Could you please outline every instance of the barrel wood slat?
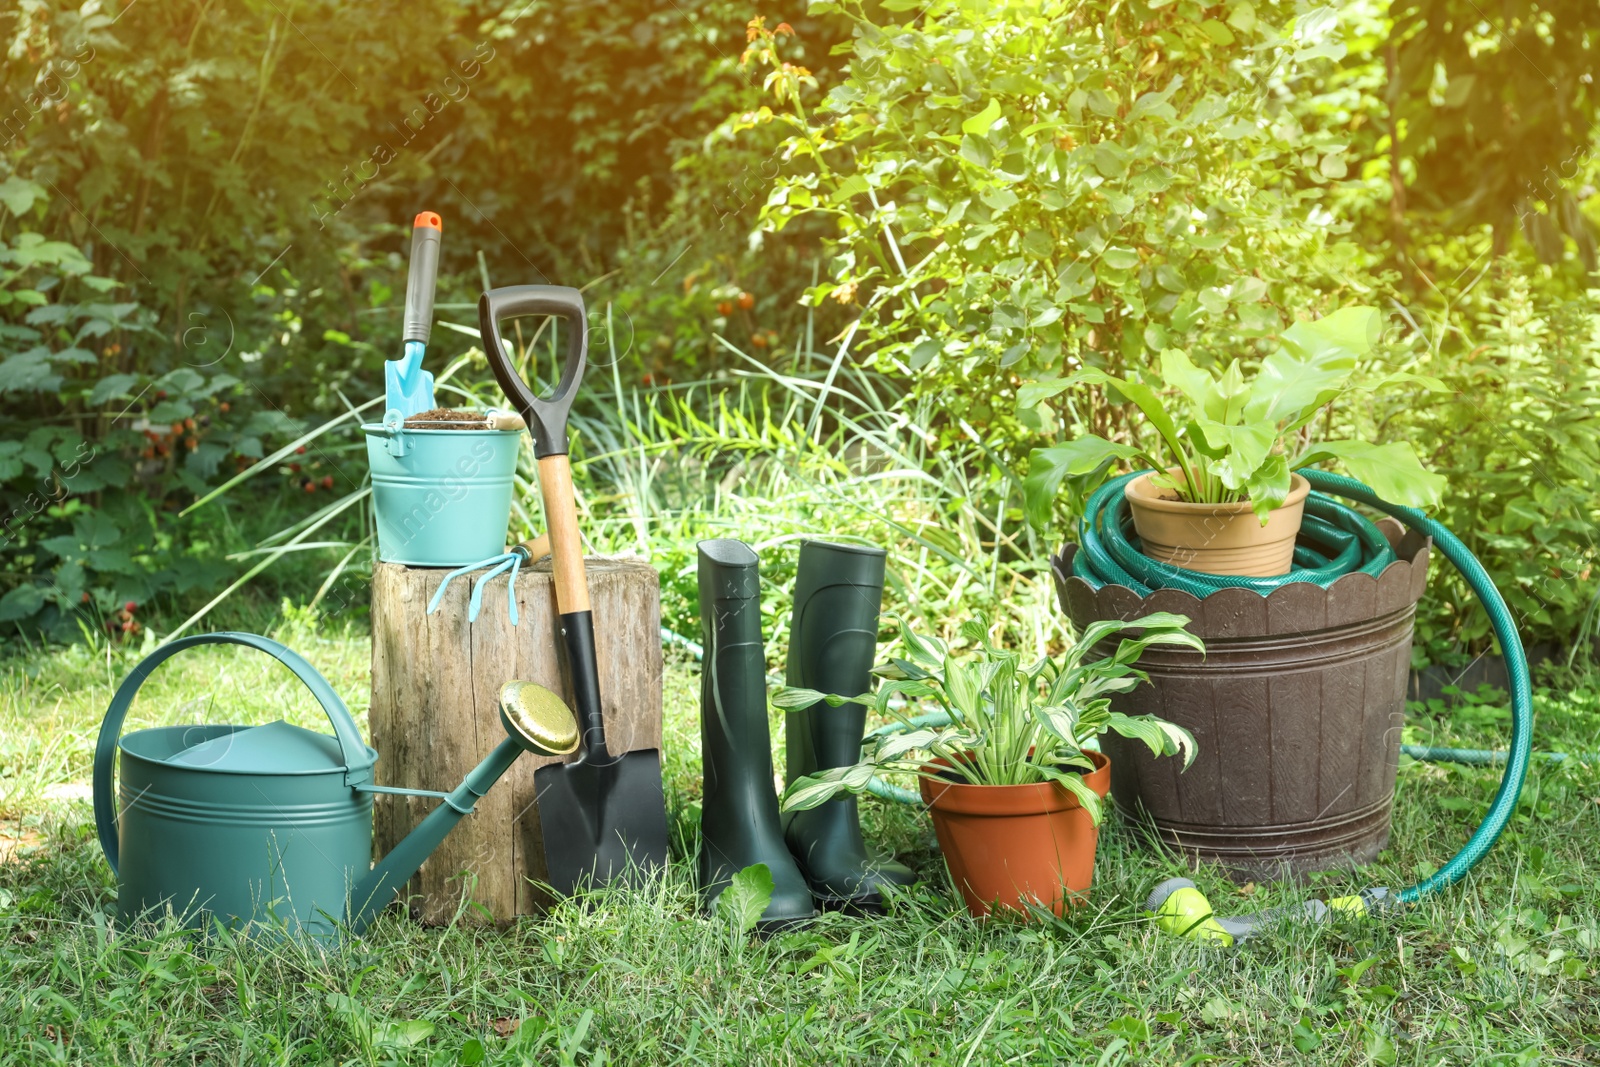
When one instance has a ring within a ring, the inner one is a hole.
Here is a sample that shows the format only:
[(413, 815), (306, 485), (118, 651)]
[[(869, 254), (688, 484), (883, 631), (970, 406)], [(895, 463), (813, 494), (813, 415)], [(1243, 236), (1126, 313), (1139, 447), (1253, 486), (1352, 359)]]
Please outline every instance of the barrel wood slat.
[[(426, 615), (427, 604), (447, 571), (378, 563), (374, 572), (372, 612), (373, 647), (370, 737), (381, 758), (377, 770), (379, 784), (429, 788), (455, 783), (505, 736), (498, 720), (498, 690), (509, 679), (532, 680), (572, 700), (548, 558), (522, 569), (516, 582), (519, 626), (510, 625), (504, 574), (486, 584), (478, 621), (466, 622), (471, 580), (454, 580), (435, 615)], [(498, 922), (537, 912), (550, 901), (533, 883), (545, 878), (543, 846), (534, 790), (534, 770), (556, 759), (525, 754), (423, 866), (406, 890), (414, 918), (429, 924), (449, 922), (460, 908), (470, 873), (473, 900)], [(619, 753), (661, 747), (662, 705), (659, 585), (657, 571), (641, 560), (593, 558), (586, 561), (608, 747)], [(374, 846), (380, 855), (392, 847), (437, 804), (435, 800), (378, 795), (375, 799)]]

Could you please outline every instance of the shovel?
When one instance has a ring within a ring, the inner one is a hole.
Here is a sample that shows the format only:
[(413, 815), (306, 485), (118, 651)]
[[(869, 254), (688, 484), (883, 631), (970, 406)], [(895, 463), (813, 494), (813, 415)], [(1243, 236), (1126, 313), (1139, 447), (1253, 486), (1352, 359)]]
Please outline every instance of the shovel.
[(403, 334), (404, 354), (402, 359), (385, 361), (385, 395), (386, 413), (399, 412), (399, 421), (434, 408), (433, 375), (420, 369), (431, 330), (442, 229), (441, 216), (432, 212), (422, 212), (415, 217), (408, 274)]
[[(582, 753), (572, 762), (542, 767), (535, 771), (535, 787), (550, 886), (563, 895), (621, 880), (636, 885), (666, 865), (668, 841), (659, 751), (649, 749), (618, 755), (607, 750), (597, 672), (594, 634), (568, 456), (567, 417), (585, 366), (587, 343), (585, 307), (578, 289), (528, 284), (486, 291), (479, 301), (479, 326), (488, 362), (505, 394), (522, 414), (533, 439), (552, 558), (555, 593), (572, 678), (576, 716), (583, 741)], [(500, 333), (500, 320), (525, 315), (551, 315), (567, 319), (567, 345), (560, 379), (550, 397), (538, 398), (518, 376)]]

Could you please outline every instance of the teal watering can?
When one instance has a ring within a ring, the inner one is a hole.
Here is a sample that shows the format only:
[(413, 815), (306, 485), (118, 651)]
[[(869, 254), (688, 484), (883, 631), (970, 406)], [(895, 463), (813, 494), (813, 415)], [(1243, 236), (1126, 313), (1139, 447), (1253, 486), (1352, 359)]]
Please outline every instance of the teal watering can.
[[(118, 880), (118, 916), (125, 922), (168, 908), (196, 929), (215, 919), (232, 928), (285, 930), (327, 940), (343, 929), (359, 934), (394, 897), (436, 847), (525, 750), (545, 755), (567, 755), (578, 748), (577, 722), (558, 696), (532, 683), (508, 682), (502, 690), (500, 719), (509, 736), (450, 793), (377, 786), (372, 781), (377, 753), (362, 741), (357, 724), (325, 678), (299, 655), (269, 637), (218, 631), (164, 644), (139, 663), (118, 688), (99, 733), (93, 769), (94, 806), (99, 839)], [(265, 652), (289, 668), (310, 689), (333, 725), (332, 737), (280, 721), (260, 726), (214, 724), (155, 727), (122, 735), (123, 721), (139, 688), (158, 665), (184, 649), (207, 644), (238, 644)], [(372, 794), (390, 793), (438, 798), (440, 805), (374, 867), (372, 863)], [(121, 751), (119, 791), (113, 797), (113, 761)]]

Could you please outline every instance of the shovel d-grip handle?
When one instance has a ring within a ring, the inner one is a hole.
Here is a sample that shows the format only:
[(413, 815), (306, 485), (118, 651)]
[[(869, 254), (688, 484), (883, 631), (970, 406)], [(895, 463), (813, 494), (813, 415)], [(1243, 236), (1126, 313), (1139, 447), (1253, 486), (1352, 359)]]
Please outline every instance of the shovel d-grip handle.
[[(523, 416), (532, 435), (535, 455), (541, 462), (548, 457), (568, 453), (567, 418), (584, 371), (587, 348), (587, 324), (585, 306), (580, 292), (575, 288), (543, 285), (522, 285), (485, 291), (479, 302), (480, 332), (488, 362), (501, 388)], [(518, 375), (500, 332), (501, 320), (528, 315), (551, 315), (568, 320), (566, 349), (560, 378), (550, 396), (541, 398)]]
[(120, 685), (111, 702), (98, 734), (92, 773), (94, 811), (100, 843), (114, 872), (118, 870), (119, 848), (115, 796), (113, 790), (113, 764), (127, 712), (142, 685), (161, 663), (184, 649), (207, 644), (238, 644), (264, 652), (288, 667), (311, 692), (330, 720), (346, 766), (346, 784), (356, 788), (371, 781), (373, 760), (346, 705), (323, 676), (306, 660), (279, 642), (263, 636), (240, 632), (215, 632), (187, 637), (162, 645), (139, 662)]

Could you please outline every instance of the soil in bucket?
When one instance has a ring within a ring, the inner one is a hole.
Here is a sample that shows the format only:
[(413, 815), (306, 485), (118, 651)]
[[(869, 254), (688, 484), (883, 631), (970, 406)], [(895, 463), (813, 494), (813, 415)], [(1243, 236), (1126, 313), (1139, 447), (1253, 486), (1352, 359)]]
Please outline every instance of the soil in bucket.
[(404, 428), (420, 430), (482, 430), (486, 428), (486, 420), (483, 413), (463, 410), (443, 408), (434, 408), (409, 417), (403, 423)]

